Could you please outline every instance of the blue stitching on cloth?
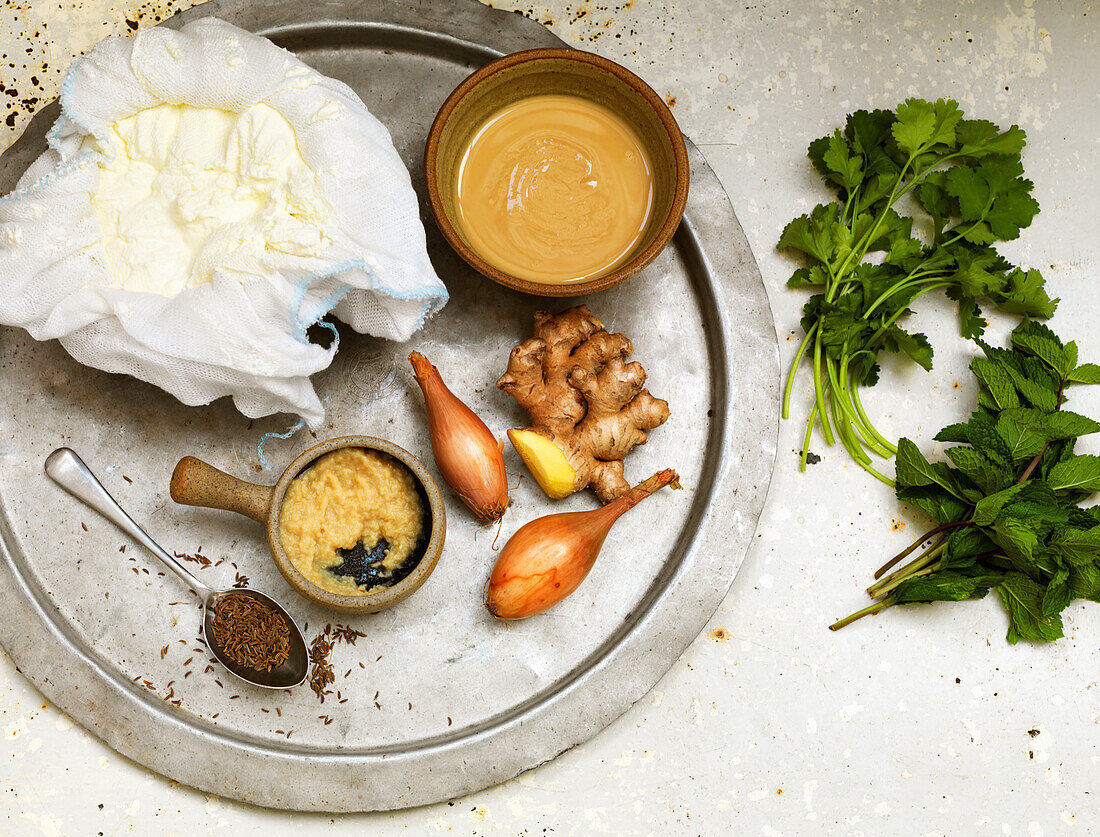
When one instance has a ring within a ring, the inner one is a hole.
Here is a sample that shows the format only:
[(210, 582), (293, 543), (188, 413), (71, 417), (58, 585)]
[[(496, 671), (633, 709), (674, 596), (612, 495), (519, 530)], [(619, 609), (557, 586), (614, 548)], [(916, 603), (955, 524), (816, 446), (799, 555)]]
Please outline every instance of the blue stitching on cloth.
[(265, 471), (270, 471), (271, 467), (263, 452), (264, 445), (271, 439), (276, 438), (285, 440), (290, 438), (299, 431), (306, 427), (306, 421), (300, 420), (285, 433), (269, 432), (262, 435), (257, 446), (257, 450), (260, 461)]

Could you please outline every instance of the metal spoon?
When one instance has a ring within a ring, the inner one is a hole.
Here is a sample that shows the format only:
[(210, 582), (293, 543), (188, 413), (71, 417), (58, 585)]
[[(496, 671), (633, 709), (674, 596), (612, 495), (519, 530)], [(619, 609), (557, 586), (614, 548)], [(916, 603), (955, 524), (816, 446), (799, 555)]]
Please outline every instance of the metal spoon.
[[(304, 637), (292, 618), (275, 600), (260, 592), (244, 588), (216, 591), (204, 584), (168, 553), (151, 539), (147, 533), (133, 521), (75, 452), (68, 448), (59, 448), (47, 457), (45, 467), (46, 474), (68, 492), (98, 512), (151, 552), (192, 589), (204, 605), (203, 631), (206, 643), (216, 658), (228, 671), (241, 679), (258, 686), (270, 688), (291, 688), (303, 682), (308, 670), (308, 656)], [(267, 671), (252, 669), (235, 663), (214, 640), (212, 628), (215, 608), (219, 600), (229, 595), (249, 596), (281, 614), (291, 628), (291, 655), (282, 664)]]

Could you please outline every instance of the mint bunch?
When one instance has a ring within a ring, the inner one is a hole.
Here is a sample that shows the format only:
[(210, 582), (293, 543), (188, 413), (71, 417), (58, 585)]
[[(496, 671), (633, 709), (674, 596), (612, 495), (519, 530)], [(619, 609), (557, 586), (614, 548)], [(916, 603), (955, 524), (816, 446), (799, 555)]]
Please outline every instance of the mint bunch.
[[(896, 463), (896, 497), (920, 508), (939, 524), (882, 567), (867, 591), (877, 602), (831, 626), (835, 630), (861, 617), (904, 603), (978, 599), (996, 588), (1009, 615), (1008, 642), (1054, 640), (1064, 635), (1060, 613), (1075, 599), (1100, 600), (1100, 507), (1081, 507), (1100, 487), (1100, 456), (1073, 453), (1079, 436), (1100, 432), (1100, 422), (1064, 409), (1066, 391), (1077, 384), (1100, 384), (1100, 365), (1079, 362), (1076, 343), (1063, 343), (1046, 325), (1026, 320), (1011, 333), (1011, 349), (995, 348), (978, 340), (985, 357), (975, 357), (969, 367), (980, 383), (977, 408), (968, 421), (945, 427), (934, 439), (954, 445), (944, 451), (949, 462), (929, 462), (909, 439), (899, 439)], [(931, 539), (931, 547), (901, 568), (888, 572)]]

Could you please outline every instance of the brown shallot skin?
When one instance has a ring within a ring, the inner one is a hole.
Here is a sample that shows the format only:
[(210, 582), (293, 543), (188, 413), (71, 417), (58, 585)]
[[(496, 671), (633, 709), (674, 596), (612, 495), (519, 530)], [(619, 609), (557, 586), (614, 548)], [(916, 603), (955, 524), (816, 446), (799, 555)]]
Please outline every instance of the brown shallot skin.
[(444, 480), (454, 489), (461, 499), (482, 522), (493, 522), (504, 514), (509, 504), (508, 484), (503, 457), (503, 442), (495, 438), (483, 421), (447, 388), (437, 369), (420, 353), (412, 352), (409, 356), (416, 380), (424, 394), (431, 442), (436, 463)]
[(519, 529), (502, 548), (489, 580), (485, 606), (494, 617), (506, 620), (522, 619), (541, 613), (564, 599), (578, 587), (594, 565), (608, 532), (622, 514), (665, 485), (679, 486), (676, 471), (666, 468), (601, 508), (589, 511), (554, 514), (535, 519)]

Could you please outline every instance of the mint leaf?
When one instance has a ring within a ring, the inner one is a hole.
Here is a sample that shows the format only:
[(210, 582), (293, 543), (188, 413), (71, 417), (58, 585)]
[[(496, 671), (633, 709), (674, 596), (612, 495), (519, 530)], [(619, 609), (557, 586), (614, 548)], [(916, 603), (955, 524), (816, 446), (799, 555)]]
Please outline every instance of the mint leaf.
[(1030, 408), (1015, 408), (1001, 412), (996, 421), (996, 432), (1006, 445), (1012, 460), (1030, 459), (1039, 453), (1048, 439), (1049, 414)]
[(1100, 366), (1092, 363), (1086, 363), (1078, 366), (1069, 373), (1068, 380), (1078, 383), (1089, 384), (1096, 384), (1100, 383)]
[(1068, 528), (1054, 534), (1046, 546), (1071, 565), (1077, 566), (1088, 563), (1094, 563), (1100, 556), (1100, 528), (1084, 530)]
[(1045, 593), (1044, 588), (1023, 574), (1011, 572), (997, 588), (1009, 614), (1009, 627), (1006, 638), (1010, 644), (1015, 644), (1022, 639), (1034, 641), (1047, 642), (1060, 638), (1064, 635), (1060, 615), (1044, 615), (1042, 611), (1042, 600)]
[(966, 500), (964, 495), (951, 473), (951, 468), (944, 463), (929, 463), (911, 440), (903, 438), (899, 440), (895, 463), (896, 481), (898, 488), (909, 488), (927, 485), (937, 485), (961, 500)]
[(940, 524), (951, 523), (964, 517), (969, 509), (969, 505), (941, 487), (933, 485), (897, 489), (896, 495), (899, 500), (912, 505), (920, 509)]
[(1077, 455), (1057, 463), (1051, 470), (1047, 478), (1048, 485), (1053, 489), (1070, 489), (1090, 491), (1100, 491), (1100, 456), (1090, 455)]
[(961, 572), (946, 570), (931, 576), (909, 580), (898, 586), (894, 593), (897, 603), (921, 603), (937, 601), (957, 601), (983, 598), (991, 588), (1004, 580), (1004, 573), (986, 573), (978, 575), (969, 575)]
[(1040, 614), (1044, 617), (1049, 617), (1059, 613), (1069, 605), (1073, 598), (1070, 581), (1070, 569), (1063, 568), (1056, 571), (1047, 586), (1040, 604)]
[(1100, 602), (1100, 568), (1095, 564), (1083, 564), (1070, 567), (1070, 581), (1071, 595), (1073, 599), (1082, 598)]
[(976, 357), (971, 361), (970, 369), (986, 388), (1000, 409), (1019, 407), (1020, 403), (1014, 383), (1009, 373), (998, 364), (986, 358)]
[(976, 526), (989, 526), (997, 519), (1002, 509), (1022, 491), (1024, 487), (1022, 484), (1015, 484), (1006, 489), (984, 497), (976, 503), (971, 520)]
[(1032, 320), (1026, 320), (1012, 332), (1012, 343), (1016, 348), (1039, 358), (1058, 374), (1060, 378), (1066, 378), (1073, 368), (1069, 361), (1069, 357), (1060, 341), (1049, 328)]

